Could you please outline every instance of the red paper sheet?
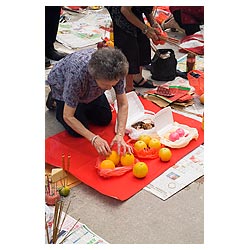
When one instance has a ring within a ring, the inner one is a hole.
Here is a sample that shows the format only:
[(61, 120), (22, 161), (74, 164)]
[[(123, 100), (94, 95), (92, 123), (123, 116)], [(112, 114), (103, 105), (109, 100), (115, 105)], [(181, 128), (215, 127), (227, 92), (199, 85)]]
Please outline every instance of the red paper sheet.
[[(187, 154), (193, 150), (204, 142), (204, 133), (201, 127), (201, 123), (197, 121), (175, 113), (173, 113), (174, 120), (179, 123), (188, 125), (188, 126), (197, 128), (199, 135), (198, 140), (192, 140), (186, 147), (179, 149), (171, 149), (172, 153), (172, 159), (168, 162), (161, 162), (160, 159), (148, 160), (142, 160), (148, 165), (149, 171), (147, 175), (144, 179), (138, 179), (134, 177), (132, 171), (118, 177), (104, 178), (99, 176), (95, 167), (98, 155), (96, 151), (85, 138), (76, 138), (71, 136), (65, 131), (57, 134), (46, 139), (45, 146), (45, 161), (49, 164), (60, 167), (62, 166), (62, 152), (66, 155), (66, 163), (67, 161), (67, 154), (71, 154), (70, 167), (69, 172), (74, 176), (87, 185), (108, 196), (124, 201), (134, 195), (161, 174)], [(114, 128), (116, 115), (114, 111), (112, 122), (106, 127), (102, 127), (92, 126), (91, 129), (94, 133), (98, 134), (110, 143), (114, 135)], [(156, 112), (160, 110), (160, 108), (148, 100), (141, 99), (145, 109)]]

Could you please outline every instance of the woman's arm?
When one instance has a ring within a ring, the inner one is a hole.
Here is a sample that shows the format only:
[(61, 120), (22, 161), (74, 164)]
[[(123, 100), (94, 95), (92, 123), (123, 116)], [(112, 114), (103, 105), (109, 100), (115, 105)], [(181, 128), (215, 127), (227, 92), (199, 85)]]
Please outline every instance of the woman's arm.
[(155, 30), (151, 27), (147, 26), (144, 22), (142, 22), (136, 17), (132, 11), (132, 6), (122, 6), (121, 8), (121, 12), (129, 22), (141, 30), (149, 38), (156, 40), (158, 39), (158, 37), (155, 32)]
[(117, 117), (117, 134), (124, 136), (125, 134), (126, 125), (128, 114), (128, 103), (127, 98), (125, 92), (124, 94), (116, 95), (117, 101), (118, 110)]
[(75, 131), (79, 134), (81, 135), (91, 142), (91, 143), (96, 149), (99, 154), (106, 155), (110, 154), (111, 152), (110, 148), (107, 142), (103, 139), (100, 136), (96, 135), (89, 130), (77, 119), (74, 116), (76, 108), (73, 108), (69, 106), (65, 103), (64, 107), (63, 116), (64, 121)]
[(126, 127), (127, 120), (128, 114), (128, 103), (127, 98), (125, 92), (124, 94), (116, 95), (117, 101), (118, 110), (117, 115), (117, 130), (116, 134), (111, 143), (110, 147), (111, 147), (115, 144), (117, 144), (118, 152), (118, 154), (123, 154), (126, 152), (132, 153), (132, 149), (129, 145), (128, 146), (124, 140), (124, 138)]

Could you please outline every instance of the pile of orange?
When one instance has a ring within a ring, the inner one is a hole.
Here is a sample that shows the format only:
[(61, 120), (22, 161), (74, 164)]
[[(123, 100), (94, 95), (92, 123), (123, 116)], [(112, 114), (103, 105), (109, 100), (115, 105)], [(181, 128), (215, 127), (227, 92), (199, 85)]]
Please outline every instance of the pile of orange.
[[(114, 170), (119, 164), (122, 166), (133, 166), (133, 174), (135, 177), (140, 179), (145, 177), (148, 173), (148, 167), (146, 163), (141, 161), (137, 162), (136, 162), (134, 154), (126, 152), (124, 155), (119, 156), (117, 152), (114, 150), (112, 150), (111, 154), (104, 159), (100, 164), (100, 168), (103, 169), (109, 169)], [(164, 162), (168, 162), (171, 158), (172, 157), (172, 153), (170, 149), (162, 146), (159, 140), (155, 138), (152, 138), (148, 135), (141, 135), (134, 145), (134, 149), (139, 151), (143, 151), (152, 149), (153, 150), (157, 150), (157, 156), (160, 160)]]
[(119, 156), (117, 152), (114, 150), (113, 149), (110, 155), (106, 157), (107, 158), (100, 163), (100, 168), (105, 169), (113, 169), (119, 165), (119, 163), (123, 166), (130, 166), (134, 164), (135, 160), (135, 159), (134, 155), (127, 152), (123, 155)]
[(161, 144), (159, 140), (156, 138), (151, 138), (149, 135), (143, 134), (141, 135), (140, 135), (138, 139), (134, 145), (134, 149), (136, 150), (140, 150), (149, 148), (150, 149), (152, 148), (159, 149), (161, 148)]

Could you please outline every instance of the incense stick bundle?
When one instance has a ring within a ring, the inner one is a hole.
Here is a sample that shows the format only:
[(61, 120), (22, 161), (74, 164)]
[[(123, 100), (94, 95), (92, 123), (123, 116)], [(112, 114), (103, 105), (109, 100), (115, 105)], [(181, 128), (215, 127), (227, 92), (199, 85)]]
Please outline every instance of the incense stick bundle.
[(181, 49), (182, 49), (188, 52), (189, 53), (193, 54), (197, 56), (198, 54), (188, 49), (181, 47), (177, 42), (178, 40), (176, 39), (167, 37), (159, 36), (160, 39), (166, 42), (174, 45), (180, 48)]
[[(63, 225), (68, 212), (69, 207), (71, 203), (71, 200), (69, 203), (67, 207), (62, 221), (61, 222), (62, 213), (64, 205), (63, 201), (59, 201), (57, 202), (56, 202), (54, 211), (53, 224), (52, 238), (51, 240), (49, 239), (48, 226), (46, 219), (46, 212), (45, 215), (45, 227), (48, 244), (56, 244), (59, 236), (61, 232), (62, 228)], [(59, 244), (62, 244), (70, 235), (72, 231), (78, 222), (79, 222), (80, 218), (79, 218), (70, 229), (66, 234)]]

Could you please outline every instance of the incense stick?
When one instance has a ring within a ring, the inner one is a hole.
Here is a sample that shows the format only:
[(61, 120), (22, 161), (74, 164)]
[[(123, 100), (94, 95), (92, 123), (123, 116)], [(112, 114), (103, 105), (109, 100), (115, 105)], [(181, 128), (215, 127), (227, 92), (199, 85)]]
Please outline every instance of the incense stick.
[[(63, 152), (62, 157), (62, 168), (65, 172), (65, 156)], [(65, 179), (63, 179), (63, 186), (65, 186)]]
[(71, 232), (77, 223), (79, 222), (80, 218), (74, 223), (74, 224), (71, 228), (67, 233), (60, 243), (58, 244), (61, 244), (69, 237)]
[(68, 153), (67, 164), (67, 172), (66, 181), (66, 185), (68, 185), (68, 173), (70, 166), (71, 155), (69, 154)]
[(56, 232), (57, 224), (56, 226), (57, 221), (58, 211), (58, 203), (60, 202), (56, 202), (54, 211), (53, 226), (52, 242), (54, 245), (56, 241), (57, 232), (56, 234)]
[(59, 230), (59, 234), (61, 232), (62, 226), (66, 218), (67, 214), (71, 201), (69, 201), (69, 203), (66, 209), (64, 217)]
[(57, 242), (58, 236), (60, 232), (58, 229), (59, 229), (60, 219), (61, 221), (61, 216), (63, 208), (63, 202), (60, 202), (59, 213), (58, 222), (57, 220), (56, 227), (56, 235), (55, 244)]
[(46, 219), (46, 211), (45, 214), (45, 227), (47, 239), (48, 245), (49, 243), (49, 238), (48, 227)]
[(47, 192), (49, 196), (50, 194), (50, 186), (49, 177), (46, 173), (47, 181), (47, 186), (48, 192)]
[(181, 49), (182, 49), (197, 56), (198, 56), (198, 54), (188, 49), (182, 47), (178, 44), (175, 42), (170, 40), (174, 40), (175, 39), (171, 38), (166, 37), (168, 38), (161, 36), (160, 35), (160, 39), (164, 41), (174, 45), (180, 48)]

